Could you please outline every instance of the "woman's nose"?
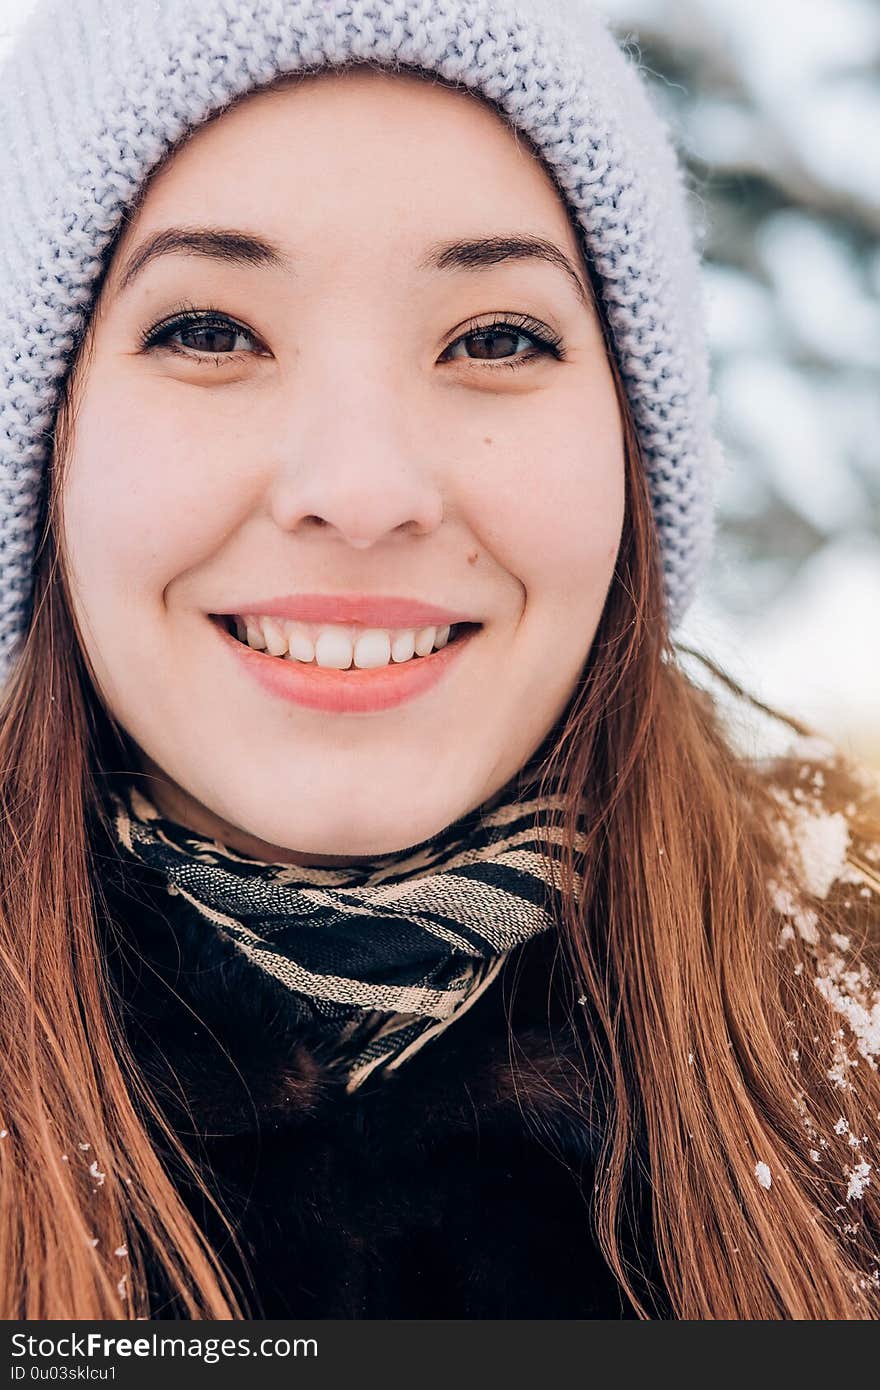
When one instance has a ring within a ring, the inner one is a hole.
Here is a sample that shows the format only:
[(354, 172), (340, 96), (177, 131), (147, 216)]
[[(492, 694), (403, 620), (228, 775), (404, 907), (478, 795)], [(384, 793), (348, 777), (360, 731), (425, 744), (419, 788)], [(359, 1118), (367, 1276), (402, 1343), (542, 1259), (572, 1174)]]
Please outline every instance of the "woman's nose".
[(362, 392), (359, 401), (339, 408), (338, 397), (325, 404), (320, 420), (295, 437), (275, 477), (272, 494), (272, 509), (276, 524), (286, 530), (319, 526), (332, 529), (351, 547), (365, 550), (395, 532), (425, 535), (438, 528), (444, 516), (444, 499), (441, 481), (432, 462), (407, 437), (398, 412), (386, 394), (386, 408), (377, 407), (376, 394), (364, 410)]

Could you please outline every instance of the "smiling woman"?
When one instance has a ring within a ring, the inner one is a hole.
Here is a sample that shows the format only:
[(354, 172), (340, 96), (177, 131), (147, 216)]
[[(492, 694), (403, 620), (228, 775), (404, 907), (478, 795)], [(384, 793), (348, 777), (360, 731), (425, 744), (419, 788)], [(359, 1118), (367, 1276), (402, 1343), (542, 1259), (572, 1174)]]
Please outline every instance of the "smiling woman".
[[(156, 177), (114, 252), (71, 391), (76, 427), (64, 455), (63, 543), (86, 654), (102, 699), (143, 751), (157, 805), (242, 851), (258, 840), (265, 858), (383, 853), (426, 839), (498, 792), (530, 755), (566, 705), (602, 611), (619, 547), (624, 507), (623, 435), (614, 381), (569, 217), (548, 175), (487, 104), (418, 77), (359, 70), (307, 78), (253, 96), (195, 134)], [(216, 642), (206, 614), (236, 615), (251, 624), (250, 652)], [(434, 655), (435, 628), (468, 623), (468, 631)], [(308, 660), (277, 661), (292, 636), (315, 646)], [(391, 664), (391, 642), (412, 636), (410, 660)], [(561, 515), (591, 517), (584, 529), (559, 526)], [(197, 212), (217, 233), (191, 226)]]
[[(768, 768), (736, 751), (718, 708), (683, 672), (671, 636), (709, 559), (717, 457), (688, 205), (671, 148), (632, 68), (587, 4), (446, 3), (406, 14), (380, 0), (365, 18), (343, 0), (193, 4), (45, 0), (5, 74), (9, 143), (0, 160), (7, 214), (2, 233), (0, 631), (5, 680), (0, 717), (0, 1036), (7, 1060), (0, 1155), (0, 1241), (6, 1317), (727, 1318), (876, 1316), (879, 1199), (872, 1181), (879, 1096), (874, 988), (880, 819), (876, 789), (835, 750), (802, 744)], [(98, 74), (34, 166), (29, 82), (67, 92), (73, 29)], [(804, 848), (824, 844), (822, 873)]]

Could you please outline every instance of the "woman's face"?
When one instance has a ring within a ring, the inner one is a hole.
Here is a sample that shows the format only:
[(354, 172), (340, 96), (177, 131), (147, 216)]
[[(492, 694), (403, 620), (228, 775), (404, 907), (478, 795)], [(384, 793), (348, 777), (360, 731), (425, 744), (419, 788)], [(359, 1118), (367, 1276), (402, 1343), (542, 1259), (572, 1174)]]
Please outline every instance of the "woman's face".
[[(258, 859), (326, 863), (391, 852), (421, 842), (488, 799), (528, 760), (566, 707), (587, 656), (612, 578), (624, 518), (624, 459), (621, 421), (600, 328), (565, 208), (541, 165), (487, 104), (417, 77), (358, 69), (253, 96), (196, 132), (154, 180), (112, 259), (77, 376), (62, 526), (77, 619), (100, 696), (138, 748), (150, 793), (165, 814)], [(257, 642), (291, 635), (303, 659), (243, 648), (210, 615), (266, 614), (274, 599), (286, 610)], [(452, 624), (454, 640), (431, 654), (406, 656), (415, 635)], [(486, 244), (495, 238), (543, 239), (558, 263)], [(180, 229), (203, 239), (182, 246)]]

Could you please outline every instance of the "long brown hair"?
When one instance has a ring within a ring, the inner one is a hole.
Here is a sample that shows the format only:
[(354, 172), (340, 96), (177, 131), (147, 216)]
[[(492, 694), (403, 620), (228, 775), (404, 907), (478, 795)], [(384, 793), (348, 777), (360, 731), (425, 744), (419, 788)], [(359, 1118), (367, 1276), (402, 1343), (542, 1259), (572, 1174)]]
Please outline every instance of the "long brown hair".
[[(607, 1258), (642, 1317), (851, 1319), (879, 1314), (880, 1182), (872, 1181), (880, 1103), (876, 994), (880, 798), (859, 767), (798, 752), (760, 762), (735, 747), (721, 702), (686, 672), (681, 655), (697, 656), (723, 686), (806, 737), (805, 726), (748, 695), (708, 658), (672, 643), (665, 614), (658, 540), (638, 438), (614, 357), (609, 351), (625, 435), (626, 513), (617, 567), (591, 651), (547, 762), (546, 776), (564, 789), (563, 905), (558, 926), (576, 1036), (583, 1042), (583, 1117), (599, 1095), (609, 1118), (593, 1196), (595, 1228)], [(100, 774), (131, 767), (132, 745), (97, 696), (71, 609), (64, 557), (57, 547), (64, 464), (73, 428), (73, 363), (61, 396), (41, 513), (32, 620), (0, 704), (0, 1234), (0, 1316), (7, 1319), (116, 1319), (154, 1316), (146, 1270), (160, 1268), (183, 1317), (216, 1319), (248, 1317), (247, 1289), (236, 1288), (177, 1191), (174, 1172), (185, 1172), (215, 1207), (209, 1183), (171, 1131), (127, 1047), (106, 966), (101, 926), (113, 928), (89, 829), (101, 811)], [(852, 838), (849, 865), (878, 891), (843, 880), (834, 892), (809, 892), (795, 848), (802, 814), (821, 785), (824, 816), (844, 817)], [(642, 1168), (649, 1178), (651, 1234), (657, 1277), (629, 1231), (631, 1180)], [(521, 1095), (537, 1106), (553, 1079), (528, 1077)], [(147, 1122), (160, 1132), (173, 1161), (160, 1158)]]

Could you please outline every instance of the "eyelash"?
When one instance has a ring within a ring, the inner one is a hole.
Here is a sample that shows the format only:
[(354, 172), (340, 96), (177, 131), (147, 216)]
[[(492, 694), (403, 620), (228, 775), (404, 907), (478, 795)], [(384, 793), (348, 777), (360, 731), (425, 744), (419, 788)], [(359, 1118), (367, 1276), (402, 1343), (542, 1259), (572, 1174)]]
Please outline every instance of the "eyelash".
[[(210, 306), (200, 310), (189, 304), (180, 304), (171, 317), (145, 330), (140, 336), (140, 347), (143, 352), (162, 347), (191, 361), (206, 363), (212, 360), (216, 367), (253, 355), (239, 353), (211, 354), (185, 348), (170, 341), (173, 334), (183, 328), (195, 326), (205, 328), (217, 327), (234, 329), (256, 341), (256, 335), (220, 310)], [(463, 332), (443, 351), (448, 352), (469, 338), (512, 329), (535, 340), (536, 348), (513, 359), (483, 360), (481, 364), (492, 370), (500, 368), (516, 370), (539, 357), (549, 355), (558, 360), (565, 360), (565, 350), (562, 338), (549, 330), (528, 315), (514, 313), (488, 324), (471, 321)]]

